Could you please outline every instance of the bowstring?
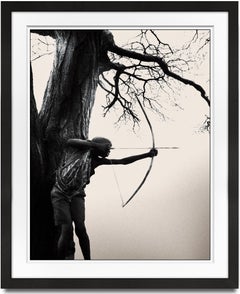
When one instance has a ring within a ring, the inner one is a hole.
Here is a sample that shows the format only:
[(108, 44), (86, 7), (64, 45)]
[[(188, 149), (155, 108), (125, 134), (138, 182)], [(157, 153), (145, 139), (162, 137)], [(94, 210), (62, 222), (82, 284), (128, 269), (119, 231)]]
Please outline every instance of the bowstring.
[(122, 204), (123, 207), (124, 203), (123, 195), (122, 195), (119, 183), (115, 170), (114, 165), (113, 165), (111, 160), (110, 159), (112, 169), (113, 171), (114, 176), (116, 184), (117, 184), (118, 189)]

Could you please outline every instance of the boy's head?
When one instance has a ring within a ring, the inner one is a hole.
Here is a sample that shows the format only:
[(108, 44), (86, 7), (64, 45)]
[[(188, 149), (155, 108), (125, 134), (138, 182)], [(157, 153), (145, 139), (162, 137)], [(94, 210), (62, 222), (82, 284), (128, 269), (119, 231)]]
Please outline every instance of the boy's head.
[(98, 153), (100, 154), (99, 155), (103, 157), (107, 157), (109, 155), (111, 147), (112, 147), (112, 145), (111, 141), (103, 137), (95, 137), (91, 140), (96, 143), (103, 144), (104, 147), (102, 151)]

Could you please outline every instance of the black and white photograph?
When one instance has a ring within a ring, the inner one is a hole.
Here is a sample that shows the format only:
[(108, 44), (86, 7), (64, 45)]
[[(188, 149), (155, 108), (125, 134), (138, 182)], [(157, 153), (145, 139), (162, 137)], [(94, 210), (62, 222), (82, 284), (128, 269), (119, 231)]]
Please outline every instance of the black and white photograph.
[(210, 63), (211, 29), (192, 28), (182, 29), (101, 30), (76, 30), (31, 30), (31, 91), (31, 174), (31, 212), (30, 225), (31, 259), (115, 259), (119, 260), (160, 259), (210, 259), (210, 253), (210, 112)]

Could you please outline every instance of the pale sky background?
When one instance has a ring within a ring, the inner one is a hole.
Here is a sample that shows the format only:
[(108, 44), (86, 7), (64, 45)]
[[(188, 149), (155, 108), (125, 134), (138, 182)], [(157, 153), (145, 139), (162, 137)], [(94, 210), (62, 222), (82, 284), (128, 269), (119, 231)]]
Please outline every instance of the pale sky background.
[[(103, 167), (98, 168), (86, 190), (86, 224), (91, 243), (92, 259), (208, 259), (210, 246), (210, 218), (209, 147), (209, 133), (200, 131), (201, 126), (209, 112), (209, 108), (198, 92), (188, 86), (180, 86), (174, 84), (175, 92), (169, 92), (174, 99), (181, 102), (182, 110), (168, 105), (167, 114), (169, 119), (164, 121), (157, 115), (146, 109), (147, 114), (152, 124), (156, 142), (156, 146), (178, 146), (178, 150), (159, 150), (158, 156), (154, 158), (153, 167), (144, 185), (127, 206), (122, 208), (120, 194), (115, 178), (117, 177), (122, 196), (125, 201), (130, 197), (142, 180), (149, 166), (150, 158), (127, 166)], [(97, 136), (103, 136), (109, 138), (112, 142), (114, 147), (151, 147), (151, 135), (148, 125), (143, 116), (140, 127), (133, 134), (131, 123), (123, 124), (118, 126), (114, 124), (121, 113), (112, 111), (108, 116), (103, 117), (102, 107), (105, 103), (105, 94), (100, 88), (97, 92), (90, 127), (90, 138)], [(42, 98), (53, 60), (53, 53), (37, 59), (32, 62), (34, 82), (34, 90), (38, 108), (40, 108)], [(194, 35), (195, 31), (187, 30), (164, 30), (157, 33), (162, 42), (169, 43), (173, 48), (180, 49), (185, 48)], [(201, 84), (205, 90), (209, 91), (209, 52), (205, 48), (204, 60), (187, 72), (185, 76)], [(135, 31), (112, 31), (117, 44), (122, 45), (138, 33)], [(146, 150), (116, 150), (111, 151), (110, 158), (119, 158), (148, 151)], [(76, 259), (83, 259), (76, 241)], [(161, 101), (168, 101), (167, 97), (160, 97)]]

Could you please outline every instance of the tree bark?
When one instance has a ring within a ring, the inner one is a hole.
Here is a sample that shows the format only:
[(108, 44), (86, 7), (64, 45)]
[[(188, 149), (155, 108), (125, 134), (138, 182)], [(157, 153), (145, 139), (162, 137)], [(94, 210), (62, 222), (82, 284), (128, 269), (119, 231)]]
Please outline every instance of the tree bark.
[[(32, 88), (31, 91), (31, 200), (31, 224), (33, 223), (31, 231), (31, 246), (33, 254), (31, 259), (54, 259), (55, 255), (52, 249), (55, 247), (54, 238), (48, 235), (53, 236), (53, 220), (52, 209), (50, 199), (50, 193), (55, 181), (55, 173), (63, 157), (71, 156), (71, 149), (65, 147), (66, 140), (70, 138), (76, 138), (87, 139), (88, 137), (90, 119), (92, 108), (94, 103), (99, 74), (102, 68), (102, 64), (107, 55), (102, 53), (103, 44), (102, 39), (103, 31), (71, 31), (64, 30), (54, 32), (56, 43), (56, 52), (52, 71), (45, 92), (42, 107), (38, 118)], [(40, 208), (41, 212), (35, 215), (36, 207)], [(43, 244), (44, 248), (40, 248), (35, 240)], [(41, 170), (36, 167), (41, 165)], [(40, 230), (43, 234), (38, 235)], [(39, 174), (43, 172), (43, 176)]]
[(52, 72), (45, 93), (42, 108), (40, 114), (40, 120), (42, 132), (47, 145), (48, 159), (48, 176), (50, 176), (56, 169), (62, 156), (66, 151), (64, 147), (64, 142), (70, 138), (79, 138), (84, 139), (88, 138), (89, 123), (97, 86), (99, 73), (100, 31), (56, 31), (56, 54)]

